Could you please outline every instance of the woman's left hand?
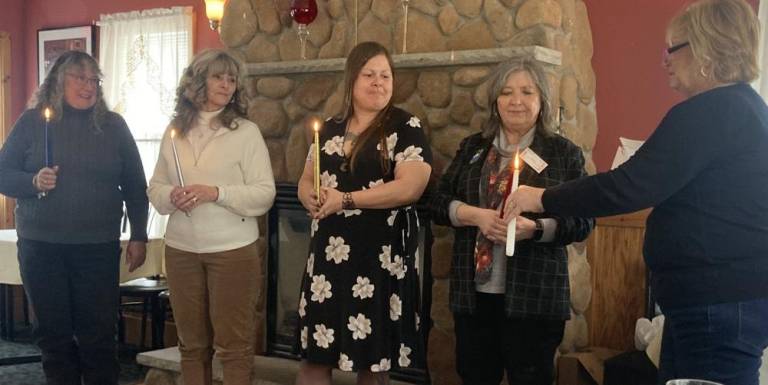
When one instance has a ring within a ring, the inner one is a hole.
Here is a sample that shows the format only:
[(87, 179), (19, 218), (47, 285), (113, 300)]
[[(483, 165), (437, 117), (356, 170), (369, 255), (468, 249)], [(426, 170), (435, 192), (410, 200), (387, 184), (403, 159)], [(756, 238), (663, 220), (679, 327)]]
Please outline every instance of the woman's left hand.
[(171, 199), (175, 206), (184, 211), (188, 212), (203, 203), (210, 202), (215, 202), (218, 198), (218, 188), (214, 186), (195, 184), (176, 189), (175, 188), (171, 195)]
[(128, 266), (128, 271), (132, 272), (141, 266), (142, 266), (145, 261), (146, 257), (146, 243), (143, 241), (129, 241), (127, 246), (126, 255), (126, 263)]
[(343, 194), (339, 191), (333, 188), (323, 187), (321, 190), (321, 200), (323, 204), (320, 208), (317, 213), (313, 218), (318, 219), (322, 219), (330, 215), (332, 215), (342, 210), (342, 202)]

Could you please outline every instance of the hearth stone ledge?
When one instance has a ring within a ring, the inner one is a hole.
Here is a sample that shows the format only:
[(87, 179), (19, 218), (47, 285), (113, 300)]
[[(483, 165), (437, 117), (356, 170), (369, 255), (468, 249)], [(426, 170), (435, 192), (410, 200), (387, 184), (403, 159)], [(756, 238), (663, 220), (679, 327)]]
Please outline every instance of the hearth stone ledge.
[[(180, 362), (180, 356), (177, 346), (163, 349), (138, 353), (137, 358), (137, 363), (150, 368), (146, 376), (143, 385), (181, 385)], [(300, 363), (294, 360), (267, 356), (254, 356), (253, 377), (251, 385), (293, 385)], [(355, 373), (334, 371), (333, 376), (334, 385), (354, 385), (356, 381)], [(214, 357), (212, 372), (214, 385), (222, 385), (222, 369), (220, 361)], [(390, 385), (409, 385), (408, 383), (392, 380)]]
[[(561, 65), (562, 56), (559, 51), (539, 46), (524, 46), (520, 47), (512, 47), (470, 50), (424, 53), (402, 54), (393, 55), (394, 64), (397, 69), (464, 66), (499, 63), (513, 56), (528, 56), (542, 63), (557, 66)], [(248, 74), (254, 76), (313, 73), (343, 72), (346, 58), (335, 58), (333, 59), (320, 59), (293, 61), (250, 63), (246, 65)]]

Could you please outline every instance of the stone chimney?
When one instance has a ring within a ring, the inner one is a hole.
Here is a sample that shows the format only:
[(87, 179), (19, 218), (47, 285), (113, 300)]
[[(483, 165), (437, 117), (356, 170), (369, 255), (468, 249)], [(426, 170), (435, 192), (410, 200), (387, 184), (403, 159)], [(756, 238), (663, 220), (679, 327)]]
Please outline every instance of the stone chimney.
[[(277, 182), (295, 183), (303, 169), (308, 149), (307, 117), (330, 117), (338, 112), (343, 94), (343, 59), (356, 42), (375, 40), (387, 47), (394, 56), (396, 69), (394, 96), (396, 104), (421, 118), (435, 155), (434, 172), (440, 176), (451, 160), (462, 138), (480, 130), (489, 114), (484, 96), (489, 75), (495, 64), (514, 54), (526, 54), (545, 64), (556, 109), (563, 106), (561, 133), (582, 148), (590, 174), (596, 170), (591, 156), (597, 133), (595, 106), (595, 76), (591, 64), (593, 50), (591, 31), (584, 0), (410, 0), (407, 21), (407, 55), (402, 55), (404, 14), (401, 0), (318, 0), (318, 17), (308, 28), (310, 33), (306, 49), (308, 60), (300, 61), (298, 34), (287, 11), (291, 0), (228, 0), (221, 29), (221, 38), (226, 46), (242, 54), (249, 67), (248, 91), (252, 99), (248, 116), (260, 126), (267, 143)], [(429, 334), (428, 365), (433, 384), (448, 385), (460, 383), (455, 372), (453, 319), (447, 305), (453, 231), (449, 228), (433, 225), (435, 239), (432, 249), (432, 327)], [(590, 302), (590, 268), (586, 258), (586, 244), (576, 244), (569, 248), (573, 318), (567, 323), (561, 353), (588, 345), (588, 327), (584, 314)]]

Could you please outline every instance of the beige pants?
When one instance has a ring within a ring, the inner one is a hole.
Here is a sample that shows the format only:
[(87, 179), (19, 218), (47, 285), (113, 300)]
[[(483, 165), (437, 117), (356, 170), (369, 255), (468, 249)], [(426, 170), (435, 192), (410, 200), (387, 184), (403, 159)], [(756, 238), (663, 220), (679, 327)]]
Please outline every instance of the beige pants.
[(255, 243), (238, 249), (214, 253), (198, 254), (183, 251), (166, 246), (165, 253), (168, 285), (171, 293), (170, 299), (179, 339), (182, 375), (185, 385), (208, 385), (212, 383), (211, 362), (214, 350), (223, 367), (223, 384), (228, 385), (250, 385), (253, 360), (256, 305), (263, 275), (261, 259)]

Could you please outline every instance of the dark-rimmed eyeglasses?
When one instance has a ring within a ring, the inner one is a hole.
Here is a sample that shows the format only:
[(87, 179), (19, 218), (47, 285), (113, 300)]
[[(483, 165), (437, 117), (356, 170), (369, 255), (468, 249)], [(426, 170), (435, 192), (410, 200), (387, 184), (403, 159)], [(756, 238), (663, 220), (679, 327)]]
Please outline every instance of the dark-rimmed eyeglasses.
[(102, 79), (97, 77), (89, 78), (85, 76), (77, 74), (71, 73), (67, 73), (65, 74), (73, 78), (78, 86), (82, 86), (89, 85), (96, 87), (100, 87), (103, 83)]
[(690, 43), (688, 42), (684, 42), (680, 43), (664, 49), (663, 50), (662, 54), (663, 62), (666, 62), (671, 54), (685, 47), (690, 45)]

